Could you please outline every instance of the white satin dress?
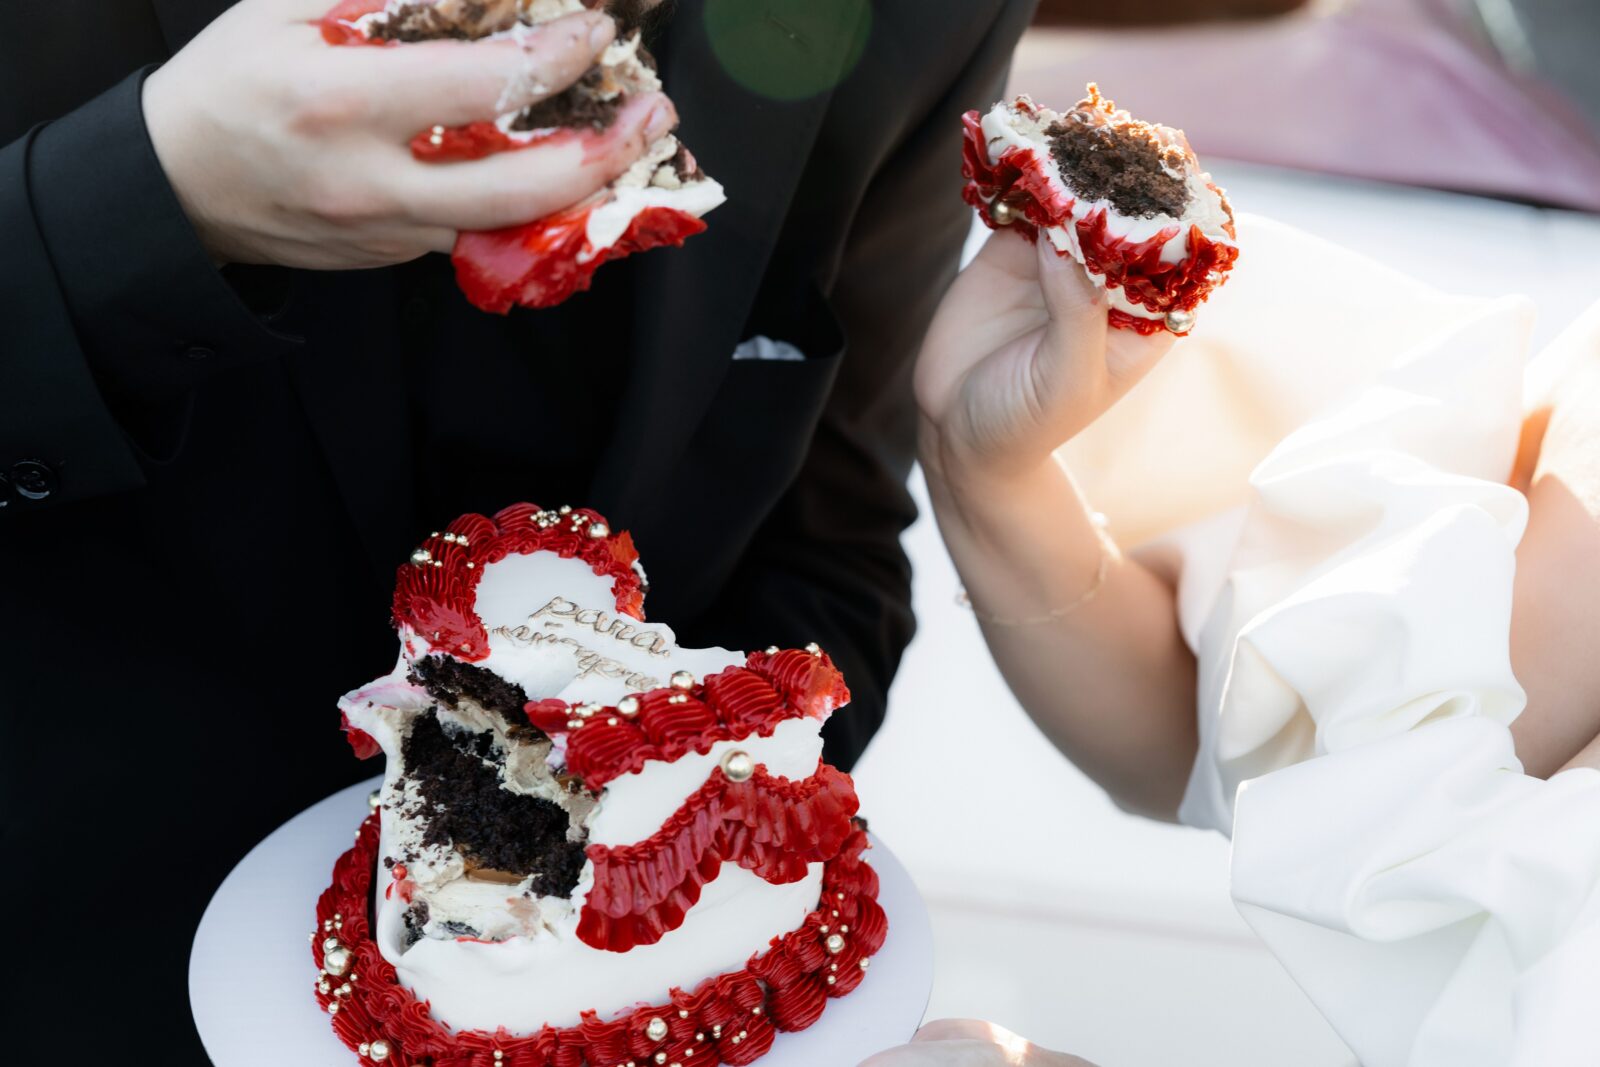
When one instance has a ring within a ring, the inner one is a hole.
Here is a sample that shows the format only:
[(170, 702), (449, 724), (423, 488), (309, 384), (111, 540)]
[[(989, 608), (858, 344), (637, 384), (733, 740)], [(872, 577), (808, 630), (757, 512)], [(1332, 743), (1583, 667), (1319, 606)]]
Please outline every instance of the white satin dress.
[(1544, 781), (1522, 774), (1508, 728), (1525, 703), (1509, 659), (1509, 625), (1516, 548), (1527, 520), (1526, 498), (1506, 485), (1518, 442), (1531, 311), (1526, 301), (1452, 298), (1296, 231), (1245, 217), (1237, 275), (1202, 313), (1201, 326), (1154, 374), (1063, 455), (1120, 540), (1180, 568), (1180, 628), (1198, 658), (1200, 749), (1179, 815), (1184, 822), (1233, 834), (1232, 893), (1241, 912), (1367, 1067), (1558, 1067), (1600, 1064), (1600, 770), (1571, 770)]

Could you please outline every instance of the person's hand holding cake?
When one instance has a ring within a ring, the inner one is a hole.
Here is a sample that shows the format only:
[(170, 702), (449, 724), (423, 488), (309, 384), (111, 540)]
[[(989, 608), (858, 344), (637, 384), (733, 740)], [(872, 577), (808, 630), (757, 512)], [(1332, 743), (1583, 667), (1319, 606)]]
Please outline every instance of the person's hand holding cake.
[(619, 41), (617, 20), (574, 0), (537, 25), (518, 24), (517, 5), (442, 4), (424, 11), (467, 9), (478, 15), (383, 37), (390, 47), (334, 48), (314, 28), (327, 15), (331, 0), (247, 0), (229, 10), (144, 84), (144, 107), (150, 135), (173, 189), (213, 258), (220, 262), (279, 265), (323, 270), (378, 267), (452, 249), (460, 231), (491, 231), (551, 215), (589, 198), (627, 171), (677, 124), (672, 102), (657, 90), (634, 94), (599, 127), (529, 145), (524, 150), (448, 166), (427, 163), (408, 147), (417, 134), (530, 113), (567, 95)]
[[(920, 417), (919, 452), (942, 533), (960, 570), (998, 664), (1044, 731), (1127, 807), (1171, 819), (1194, 752), (1194, 659), (1178, 638), (1170, 586), (1113, 546), (1053, 452), (1092, 424), (1136, 384), (1196, 322), (1195, 308), (1225, 277), (1235, 258), (1231, 207), (1202, 170), (1179, 132), (1140, 122), (1112, 108), (1091, 86), (1089, 98), (1059, 117), (1025, 98), (967, 118), (967, 196), (997, 232), (947, 294), (922, 349), (915, 380)], [(1105, 729), (1104, 709), (1115, 709), (1117, 729)]]

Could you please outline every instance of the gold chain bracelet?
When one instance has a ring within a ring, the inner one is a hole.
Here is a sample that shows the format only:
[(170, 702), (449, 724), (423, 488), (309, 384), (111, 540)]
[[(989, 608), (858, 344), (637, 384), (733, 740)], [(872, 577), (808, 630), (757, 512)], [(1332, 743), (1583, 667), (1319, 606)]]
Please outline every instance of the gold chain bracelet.
[(1106, 530), (1108, 523), (1103, 513), (1095, 512), (1090, 516), (1100, 545), (1100, 554), (1096, 572), (1091, 584), (1079, 597), (1069, 604), (1055, 608), (1042, 615), (1016, 618), (997, 615), (982, 610), (975, 605), (964, 587), (959, 589), (955, 598), (958, 605), (968, 608), (981, 621), (993, 625), (1009, 627), (1026, 627), (1050, 624), (1068, 616), (1084, 607), (1096, 598), (1108, 580), (1112, 564), (1118, 555), (1117, 549)]

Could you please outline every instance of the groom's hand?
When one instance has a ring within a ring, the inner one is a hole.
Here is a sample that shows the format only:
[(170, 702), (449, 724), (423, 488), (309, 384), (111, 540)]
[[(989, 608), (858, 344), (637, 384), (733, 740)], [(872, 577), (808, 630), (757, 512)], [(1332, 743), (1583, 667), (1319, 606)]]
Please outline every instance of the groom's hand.
[(921, 416), (921, 459), (928, 472), (955, 482), (1004, 480), (1039, 468), (1059, 446), (1090, 425), (1137, 382), (1170, 348), (1174, 338), (1164, 332), (1150, 337), (1109, 326), (1106, 300), (1074, 260), (1054, 254), (1047, 239), (1031, 244), (1013, 230), (994, 232), (974, 262), (961, 274), (943, 300), (919, 356), (914, 383)]
[(1095, 1067), (1081, 1058), (1039, 1048), (1026, 1040), (994, 1024), (971, 1020), (941, 1020), (924, 1026), (907, 1045), (877, 1054), (862, 1063), (859, 1067)]
[(658, 93), (633, 99), (607, 132), (501, 154), (473, 163), (425, 164), (412, 159), (407, 146), (414, 135), (435, 125), (457, 126), (521, 108), (568, 87), (587, 70), (615, 34), (611, 18), (599, 13), (577, 14), (538, 26), (525, 35), (469, 42), (446, 40), (386, 47), (331, 47), (323, 41), (316, 23), (334, 0), (244, 0), (225, 13), (146, 82), (143, 104), (150, 135), (169, 180), (213, 258), (220, 262), (266, 263), (317, 269), (365, 268), (406, 261), (429, 251), (449, 251), (457, 231), (494, 229), (526, 222), (582, 201), (624, 170), (677, 119), (669, 101)]

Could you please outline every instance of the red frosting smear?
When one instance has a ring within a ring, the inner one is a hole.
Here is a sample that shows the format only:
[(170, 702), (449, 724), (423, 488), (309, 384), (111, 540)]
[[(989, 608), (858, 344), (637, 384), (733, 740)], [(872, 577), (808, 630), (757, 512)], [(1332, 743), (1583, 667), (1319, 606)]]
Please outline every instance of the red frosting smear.
[[(316, 996), (338, 1037), (353, 1051), (383, 1040), (392, 1067), (574, 1067), (655, 1062), (691, 1064), (750, 1064), (770, 1050), (777, 1031), (798, 1031), (815, 1023), (829, 999), (850, 994), (865, 977), (864, 962), (881, 950), (887, 930), (875, 872), (862, 858), (869, 841), (859, 826), (852, 828), (836, 854), (825, 862), (822, 899), (801, 925), (751, 957), (743, 969), (708, 978), (691, 990), (669, 989), (659, 1004), (643, 1005), (609, 1022), (588, 1011), (577, 1027), (545, 1027), (528, 1037), (514, 1037), (503, 1031), (450, 1031), (403, 985), (370, 936), (369, 902), (379, 843), (379, 819), (375, 813), (363, 821), (354, 847), (336, 861), (332, 883), (318, 901), (311, 956), (319, 968), (325, 964), (324, 940), (335, 937), (352, 955), (343, 975), (319, 974)], [(667, 1034), (657, 1041), (648, 1036), (653, 1019), (665, 1022)]]
[(707, 753), (717, 742), (771, 734), (778, 724), (789, 719), (823, 717), (850, 701), (850, 694), (839, 671), (825, 653), (786, 649), (777, 653), (751, 652), (744, 667), (732, 667), (693, 684), (689, 689), (661, 688), (636, 695), (639, 710), (631, 718), (612, 706), (580, 713), (577, 706), (553, 698), (531, 702), (524, 707), (531, 723), (548, 734), (567, 734), (566, 769), (593, 792), (625, 774), (637, 772), (650, 760), (672, 762), (689, 753)]
[(579, 919), (578, 937), (592, 947), (621, 952), (656, 941), (682, 924), (688, 911), (699, 901), (703, 885), (717, 877), (724, 862), (733, 862), (773, 884), (791, 884), (805, 878), (809, 864), (823, 862), (838, 852), (850, 834), (859, 803), (848, 775), (821, 762), (812, 778), (794, 781), (771, 775), (762, 766), (745, 782), (734, 782), (717, 771), (649, 838), (625, 847), (589, 846), (587, 855), (594, 865), (594, 882)]
[[(967, 180), (962, 194), (991, 229), (998, 229), (990, 214), (990, 205), (998, 200), (1022, 214), (1010, 225), (1033, 242), (1041, 229), (1070, 225), (1074, 226), (1088, 270), (1103, 277), (1108, 288), (1122, 288), (1128, 299), (1156, 315), (1148, 319), (1114, 308), (1108, 313), (1111, 325), (1149, 335), (1167, 328), (1162, 317), (1171, 310), (1192, 311), (1225, 279), (1239, 255), (1236, 246), (1209, 240), (1197, 226), (1190, 226), (1185, 257), (1176, 264), (1161, 261), (1161, 247), (1180, 232), (1177, 228), (1164, 229), (1148, 240), (1135, 242), (1110, 234), (1108, 212), (1099, 209), (1075, 221), (1070, 212), (1077, 199), (1056, 179), (1047, 163), (1033, 150), (1014, 145), (992, 161), (977, 110), (964, 114), (963, 173)], [(1234, 232), (1231, 214), (1223, 229), (1232, 237)]]
[(409, 144), (413, 157), (422, 162), (435, 163), (461, 162), (478, 160), (503, 151), (515, 151), (538, 145), (548, 146), (577, 138), (577, 131), (565, 129), (546, 131), (533, 136), (518, 138), (509, 137), (495, 122), (482, 121), (452, 128), (439, 127), (418, 133)]
[[(643, 620), (643, 587), (634, 565), (639, 557), (627, 532), (611, 533), (602, 515), (586, 508), (562, 514), (544, 511), (532, 504), (516, 504), (489, 518), (474, 513), (458, 518), (436, 536), (430, 536), (419, 549), (427, 558), (413, 560), (399, 568), (393, 603), (395, 624), (409, 627), (428, 641), (433, 649), (470, 662), (488, 656), (488, 633), (474, 608), (477, 587), (486, 566), (512, 556), (544, 551), (585, 561), (597, 575), (612, 577), (617, 612)], [(605, 536), (591, 536), (591, 530), (607, 529)]]
[(324, 40), (333, 45), (344, 45), (361, 44), (382, 45), (388, 42), (367, 37), (354, 23), (363, 16), (379, 12), (385, 9), (388, 0), (341, 0), (319, 22)]
[(381, 752), (381, 747), (376, 740), (367, 733), (353, 726), (345, 713), (341, 712), (341, 726), (356, 757), (363, 760), (373, 757)]
[(593, 275), (604, 263), (661, 246), (680, 246), (689, 237), (706, 230), (706, 223), (692, 215), (672, 208), (648, 207), (637, 213), (621, 236), (608, 248), (596, 249), (587, 242), (587, 224), (595, 203), (578, 206), (534, 222), (495, 231), (461, 233), (453, 254), (458, 284), (471, 302), (480, 309), (503, 314), (517, 305), (538, 308), (553, 306), (590, 287)]

